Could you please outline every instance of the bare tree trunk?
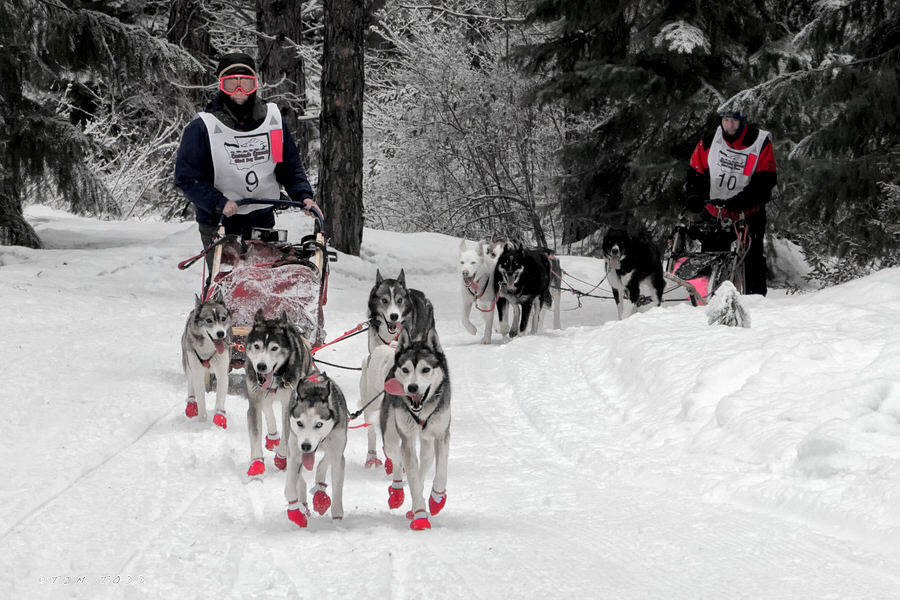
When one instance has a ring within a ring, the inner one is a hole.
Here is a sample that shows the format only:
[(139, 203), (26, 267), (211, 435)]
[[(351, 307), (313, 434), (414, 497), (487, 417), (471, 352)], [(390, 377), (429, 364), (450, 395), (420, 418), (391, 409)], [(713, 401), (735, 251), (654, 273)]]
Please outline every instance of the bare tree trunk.
[(294, 136), (303, 164), (308, 170), (309, 158), (310, 122), (297, 119), (306, 114), (307, 107), (305, 74), (303, 60), (297, 49), (301, 43), (303, 26), (302, 19), (303, 1), (267, 0), (256, 0), (257, 28), (262, 35), (258, 41), (259, 57), (257, 63), (263, 82), (268, 85), (279, 84), (270, 94), (280, 107), (286, 126)]
[(363, 228), (362, 179), (363, 137), (362, 133), (364, 66), (364, 3), (359, 0), (324, 0), (325, 37), (323, 53), (321, 129), (322, 162), (319, 183), (321, 205), (326, 213), (326, 229), (330, 236), (334, 247), (348, 254), (359, 255)]
[[(173, 0), (170, 5), (166, 37), (167, 41), (183, 48), (202, 63), (213, 60), (215, 52), (209, 33), (209, 22), (202, 13), (202, 0)], [(192, 73), (187, 75), (190, 85), (199, 86), (208, 84), (211, 79), (209, 74), (203, 73)], [(191, 102), (196, 105), (201, 105), (206, 102), (207, 91), (200, 89), (193, 89), (188, 92)]]
[(21, 111), (22, 101), (22, 83), (19, 76), (20, 48), (13, 46), (0, 53), (0, 81), (5, 82), (0, 91), (0, 125), (5, 133), (0, 139), (0, 245), (18, 245), (33, 248), (42, 248), (41, 240), (23, 215), (20, 172), (22, 168), (20, 152), (15, 148), (16, 143), (11, 140), (9, 135), (12, 124), (27, 121)]

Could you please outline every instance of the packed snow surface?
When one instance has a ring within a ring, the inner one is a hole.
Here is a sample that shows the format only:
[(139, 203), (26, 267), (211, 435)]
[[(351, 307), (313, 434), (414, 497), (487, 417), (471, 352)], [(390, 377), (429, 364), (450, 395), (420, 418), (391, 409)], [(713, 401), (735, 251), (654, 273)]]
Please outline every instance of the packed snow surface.
[[(285, 517), (284, 477), (266, 453), (266, 473), (257, 481), (246, 478), (249, 454), (243, 372), (231, 374), (227, 430), (186, 418), (180, 336), (201, 280), (200, 263), (184, 273), (174, 265), (197, 252), (201, 241), (194, 223), (104, 222), (31, 206), (26, 213), (46, 244), (44, 251), (0, 246), (0, 303), (3, 307), (3, 461), (9, 472), (0, 485), (0, 598), (468, 598), (883, 599), (900, 597), (900, 269), (889, 269), (863, 279), (814, 293), (741, 298), (753, 327), (709, 326), (703, 309), (673, 301), (618, 323), (613, 300), (586, 298), (578, 311), (574, 295), (563, 295), (562, 331), (544, 329), (537, 335), (482, 345), (460, 325), (460, 284), (456, 270), (458, 238), (366, 230), (360, 258), (341, 255), (332, 267), (325, 321), (328, 340), (362, 322), (377, 267), (387, 277), (405, 269), (407, 283), (431, 298), (452, 381), (452, 431), (447, 505), (427, 532), (410, 531), (404, 512), (387, 508), (388, 479), (383, 470), (365, 468), (366, 430), (350, 431), (342, 522), (314, 514), (307, 530), (299, 529)], [(319, 351), (316, 358), (357, 368), (367, 353), (364, 334)], [(593, 258), (561, 256), (564, 272), (593, 285), (603, 277), (603, 263)], [(358, 372), (323, 367), (343, 389), (352, 410), (359, 406)], [(295, 240), (312, 230), (311, 220), (293, 212), (278, 219)]]

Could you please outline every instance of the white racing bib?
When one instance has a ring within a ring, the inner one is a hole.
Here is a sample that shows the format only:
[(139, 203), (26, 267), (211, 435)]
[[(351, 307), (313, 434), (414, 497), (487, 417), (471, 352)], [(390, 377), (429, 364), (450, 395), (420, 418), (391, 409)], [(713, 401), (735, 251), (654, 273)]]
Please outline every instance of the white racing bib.
[[(280, 197), (280, 186), (276, 180), (274, 172), (276, 165), (282, 161), (283, 140), (282, 119), (279, 109), (274, 103), (267, 103), (267, 113), (260, 126), (253, 130), (244, 132), (229, 128), (210, 113), (200, 112), (199, 116), (206, 124), (214, 170), (214, 186), (228, 199), (234, 201), (253, 198), (275, 200)], [(237, 214), (244, 214), (271, 207), (265, 204), (247, 204), (239, 207)]]
[(748, 185), (751, 177), (756, 169), (758, 158), (764, 143), (771, 133), (760, 129), (757, 138), (751, 146), (741, 150), (734, 149), (726, 143), (723, 137), (721, 127), (718, 126), (709, 150), (708, 159), (710, 175), (710, 199), (717, 200), (725, 200), (735, 196)]

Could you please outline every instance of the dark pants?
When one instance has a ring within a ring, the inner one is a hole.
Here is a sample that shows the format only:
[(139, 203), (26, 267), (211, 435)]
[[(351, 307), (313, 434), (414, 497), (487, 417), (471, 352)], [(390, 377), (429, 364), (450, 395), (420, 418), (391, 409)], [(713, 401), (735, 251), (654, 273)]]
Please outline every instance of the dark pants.
[[(246, 214), (239, 214), (224, 218), (225, 235), (235, 234), (240, 236), (244, 239), (250, 239), (253, 227), (262, 228), (272, 228), (275, 224), (274, 210), (270, 208), (256, 211)], [(217, 225), (199, 223), (199, 229), (204, 250), (214, 241), (218, 229)], [(211, 272), (214, 255), (212, 251), (206, 255), (207, 267)]]
[[(749, 232), (749, 248), (745, 260), (745, 271), (746, 279), (745, 294), (759, 294), (765, 296), (767, 292), (767, 265), (764, 247), (765, 232), (767, 220), (765, 207), (761, 207), (760, 211), (745, 219)], [(703, 251), (723, 251), (728, 249), (735, 236), (731, 233), (703, 240)], [(708, 218), (713, 219), (710, 215), (704, 211), (703, 215)]]

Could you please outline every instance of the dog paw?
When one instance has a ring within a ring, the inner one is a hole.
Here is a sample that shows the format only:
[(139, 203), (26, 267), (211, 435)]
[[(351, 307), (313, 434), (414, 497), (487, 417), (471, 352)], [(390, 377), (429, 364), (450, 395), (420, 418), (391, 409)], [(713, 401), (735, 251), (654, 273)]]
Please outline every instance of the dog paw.
[(432, 528), (431, 525), (424, 511), (421, 511), (416, 514), (421, 516), (412, 515), (416, 518), (412, 518), (410, 524), (410, 529), (418, 531)]
[(308, 520), (309, 512), (308, 508), (305, 504), (301, 505), (296, 502), (288, 504), (287, 515), (290, 521), (302, 528), (306, 528), (308, 524)]
[(196, 401), (190, 400), (186, 402), (185, 414), (187, 418), (193, 418), (198, 416), (198, 406)]
[(247, 472), (247, 476), (253, 477), (261, 475), (265, 472), (265, 465), (263, 459), (253, 459)]
[(271, 437), (267, 434), (265, 441), (265, 446), (267, 450), (271, 451), (278, 446), (280, 442), (280, 438), (276, 435), (275, 437)]
[(393, 465), (391, 459), (386, 457), (384, 464), (385, 470), (387, 475), (391, 475), (393, 472)]
[(390, 509), (394, 509), (399, 508), (403, 503), (405, 498), (403, 486), (395, 488), (393, 484), (388, 487), (389, 494), (388, 503)]
[(378, 457), (376, 452), (372, 451), (367, 453), (367, 458), (365, 462), (365, 468), (370, 468), (382, 466), (382, 461)]
[(224, 430), (227, 429), (227, 418), (224, 411), (217, 411), (213, 418), (213, 423)]
[(321, 515), (324, 515), (331, 505), (331, 499), (325, 491), (324, 488), (324, 484), (319, 484), (312, 490), (314, 491), (313, 498), (313, 509)]
[(444, 507), (446, 502), (447, 496), (446, 492), (444, 492), (439, 494), (432, 490), (429, 500), (429, 511), (432, 516), (437, 515)]
[(287, 465), (287, 458), (281, 456), (276, 453), (274, 460), (275, 467), (279, 470), (285, 470)]

